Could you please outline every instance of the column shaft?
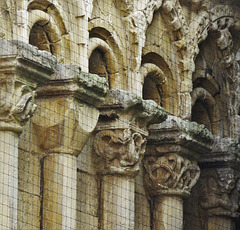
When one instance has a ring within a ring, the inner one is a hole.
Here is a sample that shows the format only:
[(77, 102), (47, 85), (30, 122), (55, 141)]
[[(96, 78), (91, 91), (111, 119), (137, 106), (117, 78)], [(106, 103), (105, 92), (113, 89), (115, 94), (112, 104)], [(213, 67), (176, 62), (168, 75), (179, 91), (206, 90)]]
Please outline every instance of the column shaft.
[(65, 154), (61, 154), (57, 153), (47, 155), (44, 159), (44, 167), (43, 171), (44, 175), (43, 183), (43, 229), (76, 229), (76, 204), (77, 182), (77, 170), (76, 157), (71, 155)]
[(101, 229), (104, 230), (126, 230), (126, 229), (130, 230), (134, 230), (134, 200), (135, 186), (135, 182), (134, 178), (118, 176), (116, 175), (104, 175), (103, 178), (101, 187), (102, 207), (102, 212)]
[(230, 219), (232, 218), (224, 217), (220, 217), (214, 216), (216, 217), (209, 217), (208, 220), (208, 225), (207, 223), (208, 228), (206, 229), (211, 230), (235, 230), (235, 228), (233, 220)]
[(154, 200), (154, 211), (153, 215), (154, 217), (154, 221), (153, 226), (154, 224), (154, 230), (182, 230), (183, 226), (183, 201), (181, 197), (173, 196), (167, 196), (163, 195), (158, 197)]
[(0, 182), (1, 186), (0, 197), (0, 225), (2, 229), (17, 229), (17, 213), (18, 191), (18, 143), (19, 139), (18, 134), (11, 131), (0, 131)]

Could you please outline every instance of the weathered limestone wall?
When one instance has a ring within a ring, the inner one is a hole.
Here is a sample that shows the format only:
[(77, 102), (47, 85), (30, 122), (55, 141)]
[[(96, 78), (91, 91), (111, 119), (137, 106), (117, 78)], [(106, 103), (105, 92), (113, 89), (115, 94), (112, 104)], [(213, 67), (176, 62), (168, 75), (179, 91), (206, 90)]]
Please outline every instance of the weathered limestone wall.
[(199, 230), (226, 229), (233, 230), (239, 217), (239, 199), (240, 81), (240, 5), (238, 0), (214, 1), (192, 0), (67, 0), (0, 0), (0, 188), (0, 228), (19, 229), (89, 229), (114, 230), (137, 229), (194, 229)]
[(91, 137), (83, 149), (81, 153), (78, 157), (77, 187), (77, 229), (88, 229), (95, 230), (99, 229), (99, 217), (100, 187), (100, 179), (97, 173), (97, 160), (93, 148), (93, 137)]
[(145, 188), (144, 177), (144, 170), (143, 165), (141, 165), (139, 174), (137, 176), (135, 180), (135, 230), (139, 229), (143, 229), (150, 230), (151, 228), (151, 216), (152, 202), (150, 198), (146, 192)]

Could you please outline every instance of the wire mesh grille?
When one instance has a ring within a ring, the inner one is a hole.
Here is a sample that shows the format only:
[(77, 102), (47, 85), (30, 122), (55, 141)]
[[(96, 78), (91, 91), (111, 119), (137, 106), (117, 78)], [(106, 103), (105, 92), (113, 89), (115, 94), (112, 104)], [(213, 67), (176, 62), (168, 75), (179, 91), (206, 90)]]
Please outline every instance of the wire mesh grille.
[(0, 229), (13, 229), (26, 230), (30, 229), (137, 230), (235, 230), (239, 229), (240, 181), (239, 161), (240, 147), (240, 5), (237, 0), (218, 1), (162, 0), (142, 0), (138, 1), (116, 0), (25, 0), (15, 1), (0, 0), (0, 194)]

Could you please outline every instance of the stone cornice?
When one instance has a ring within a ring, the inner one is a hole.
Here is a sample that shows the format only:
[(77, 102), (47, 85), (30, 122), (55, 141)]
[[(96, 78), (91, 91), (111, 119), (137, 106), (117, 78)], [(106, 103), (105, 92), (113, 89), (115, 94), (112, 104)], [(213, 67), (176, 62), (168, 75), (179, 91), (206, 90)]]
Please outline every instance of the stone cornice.
[(0, 63), (1, 69), (0, 67), (0, 72), (7, 74), (11, 74), (13, 73), (17, 74), (17, 77), (30, 83), (35, 84), (46, 83), (54, 72), (56, 67), (57, 62), (55, 57), (48, 52), (39, 50), (33, 46), (17, 40), (0, 40), (1, 58)]
[[(202, 155), (210, 153), (213, 142), (213, 135), (206, 129), (204, 125), (200, 125), (195, 122), (191, 122), (174, 116), (168, 116), (167, 120), (160, 124), (152, 125), (149, 128), (148, 145), (155, 147), (158, 153), (155, 154), (173, 153), (174, 152), (187, 158), (193, 160), (198, 160)], [(152, 152), (146, 152), (151, 155), (155, 153)]]
[(239, 168), (240, 160), (240, 145), (238, 141), (234, 139), (230, 138), (214, 138), (214, 143), (212, 147), (212, 151), (208, 154), (201, 158), (199, 162), (201, 168), (205, 168), (206, 165), (209, 168), (214, 168), (219, 167), (217, 168), (225, 167), (229, 167), (235, 170), (240, 172)]
[(76, 65), (58, 65), (56, 71), (48, 85), (42, 86), (44, 87), (39, 87), (37, 92), (39, 97), (44, 96), (57, 96), (62, 95), (67, 96), (71, 96), (82, 102), (86, 103), (90, 105), (97, 106), (104, 101), (108, 91), (108, 84), (106, 79), (102, 78), (97, 75), (82, 72), (80, 67)]
[(161, 107), (157, 105), (154, 101), (150, 100), (144, 100), (140, 97), (133, 93), (128, 92), (123, 90), (110, 90), (105, 101), (98, 107), (100, 112), (100, 116), (98, 125), (98, 129), (108, 129), (123, 128), (121, 129), (130, 128), (139, 130), (141, 129), (144, 134), (148, 136), (147, 126), (151, 124), (163, 122), (167, 118), (167, 114), (165, 110)]

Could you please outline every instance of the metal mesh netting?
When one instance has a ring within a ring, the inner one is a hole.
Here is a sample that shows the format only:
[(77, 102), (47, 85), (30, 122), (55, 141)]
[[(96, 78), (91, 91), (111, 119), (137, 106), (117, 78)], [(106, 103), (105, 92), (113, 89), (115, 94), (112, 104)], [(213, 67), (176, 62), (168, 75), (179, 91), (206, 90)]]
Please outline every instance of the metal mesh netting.
[(59, 230), (75, 229), (90, 230), (235, 230), (240, 229), (240, 68), (240, 4), (238, 0), (216, 1), (188, 0), (28, 0), (0, 0), (0, 229), (32, 230), (36, 229)]

